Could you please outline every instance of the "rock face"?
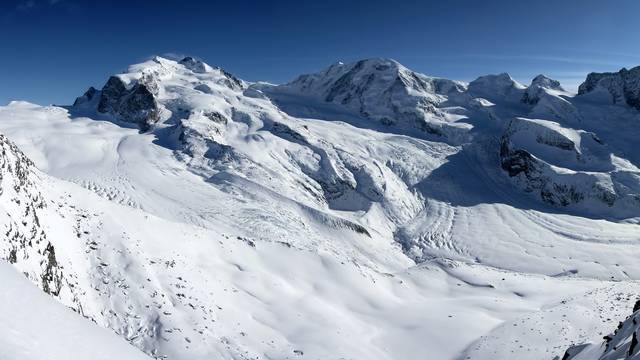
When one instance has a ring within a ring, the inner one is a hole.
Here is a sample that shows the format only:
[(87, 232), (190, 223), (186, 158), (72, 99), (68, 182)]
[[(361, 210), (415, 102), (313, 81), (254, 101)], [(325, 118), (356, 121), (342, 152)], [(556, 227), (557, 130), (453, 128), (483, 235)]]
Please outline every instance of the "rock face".
[(205, 94), (216, 94), (216, 86), (221, 86), (233, 91), (243, 91), (247, 85), (241, 80), (219, 67), (213, 67), (192, 57), (186, 57), (178, 61), (158, 57), (154, 57), (149, 61), (130, 67), (126, 73), (111, 76), (100, 91), (92, 87), (74, 102), (73, 106), (84, 110), (93, 109), (100, 113), (112, 115), (115, 120), (136, 124), (142, 131), (146, 131), (159, 121), (171, 118), (178, 120), (182, 118), (184, 110), (181, 106), (166, 99), (166, 88), (171, 82), (173, 74), (195, 81), (188, 86)]
[(77, 98), (74, 102), (73, 106), (78, 106), (82, 104), (88, 103), (93, 101), (98, 91), (92, 86), (80, 97)]
[(628, 70), (624, 68), (615, 73), (590, 73), (587, 77), (586, 81), (580, 85), (578, 94), (581, 95), (589, 93), (599, 89), (610, 94), (614, 104), (626, 104), (636, 109), (640, 110), (640, 66)]
[(118, 76), (111, 76), (100, 93), (100, 100), (96, 109), (102, 113), (110, 113), (120, 120), (137, 124), (141, 130), (148, 130), (151, 125), (159, 120), (159, 108), (153, 93), (150, 91), (149, 86), (141, 82), (137, 82), (131, 89), (127, 89), (125, 84)]
[(500, 152), (501, 167), (515, 182), (520, 187), (527, 192), (534, 193), (544, 202), (556, 206), (587, 205), (592, 208), (611, 208), (622, 203), (625, 207), (632, 206), (635, 212), (640, 211), (640, 203), (637, 194), (629, 194), (622, 186), (614, 185), (623, 172), (616, 172), (609, 148), (593, 133), (566, 128), (554, 122), (521, 118), (513, 119), (501, 139)]
[(47, 231), (41, 220), (46, 217), (47, 202), (39, 190), (40, 182), (33, 163), (11, 142), (4, 135), (0, 134), (0, 207), (2, 211), (0, 217), (0, 223), (4, 240), (0, 242), (0, 258), (12, 264), (22, 272), (45, 292), (60, 299), (67, 304), (81, 311), (75, 292), (71, 274), (64, 274), (63, 267), (56, 255), (56, 249), (48, 237)]
[[(514, 127), (507, 132), (501, 139), (500, 152), (501, 168), (511, 177), (517, 180), (526, 192), (535, 192), (543, 201), (552, 205), (565, 206), (583, 201), (585, 196), (579, 190), (576, 186), (555, 182), (553, 178), (548, 174), (548, 166), (541, 161), (537, 159), (527, 150), (515, 146), (511, 140), (511, 136), (517, 131)], [(570, 147), (574, 144), (560, 142), (550, 146), (557, 146), (560, 148)]]

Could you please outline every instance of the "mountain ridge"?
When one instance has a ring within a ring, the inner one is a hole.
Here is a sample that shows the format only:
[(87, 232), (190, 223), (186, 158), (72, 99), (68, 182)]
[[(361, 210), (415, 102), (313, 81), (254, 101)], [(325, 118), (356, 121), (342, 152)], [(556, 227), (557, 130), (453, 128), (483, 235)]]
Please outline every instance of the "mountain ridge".
[[(535, 318), (551, 328), (580, 329), (570, 336), (545, 341), (544, 334), (526, 333), (538, 348), (519, 356), (536, 360), (543, 353), (557, 353), (607, 327), (622, 308), (615, 294), (633, 294), (633, 281), (640, 278), (637, 225), (640, 220), (640, 158), (631, 151), (639, 129), (640, 113), (628, 104), (608, 103), (590, 93), (576, 95), (566, 92), (557, 81), (539, 75), (526, 87), (505, 74), (484, 76), (469, 84), (417, 74), (391, 59), (370, 59), (332, 66), (281, 85), (246, 82), (190, 56), (176, 60), (155, 57), (109, 78), (101, 89), (91, 88), (70, 107), (44, 107), (18, 102), (0, 108), (0, 132), (7, 134), (46, 176), (35, 186), (48, 201), (47, 213), (58, 273), (45, 243), (28, 251), (34, 264), (15, 262), (16, 268), (34, 269), (29, 279), (43, 288), (66, 283), (54, 296), (154, 357), (182, 358), (332, 358), (336, 356), (383, 359), (416, 357), (428, 346), (441, 358), (472, 357), (491, 358), (490, 351), (517, 351), (520, 333), (504, 331), (514, 322)], [(10, 195), (0, 201), (10, 215), (3, 224), (19, 223)], [(3, 257), (14, 260), (13, 242), (8, 242)], [(37, 240), (25, 231), (23, 244)], [(583, 319), (579, 316), (588, 303), (591, 312)], [(572, 322), (548, 312), (567, 313)], [(448, 331), (434, 331), (434, 323)]]

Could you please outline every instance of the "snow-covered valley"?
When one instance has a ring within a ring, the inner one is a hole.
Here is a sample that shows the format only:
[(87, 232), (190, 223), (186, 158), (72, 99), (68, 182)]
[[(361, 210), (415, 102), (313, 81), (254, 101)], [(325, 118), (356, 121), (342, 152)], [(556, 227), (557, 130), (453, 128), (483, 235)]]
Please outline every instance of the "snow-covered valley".
[[(2, 171), (0, 256), (52, 297), (46, 306), (55, 314), (65, 312), (56, 300), (78, 312), (68, 330), (90, 343), (97, 335), (118, 343), (119, 358), (218, 359), (559, 359), (571, 345), (600, 342), (631, 311), (640, 293), (637, 282), (640, 278), (640, 156), (636, 150), (640, 129), (638, 69), (590, 75), (578, 94), (567, 93), (557, 81), (539, 75), (526, 87), (505, 74), (483, 76), (470, 83), (427, 77), (388, 59), (368, 59), (349, 64), (337, 63), (320, 72), (302, 76), (286, 84), (250, 83), (194, 58), (174, 59), (155, 57), (109, 79), (101, 89), (90, 89), (71, 106), (43, 106), (17, 101), (0, 108), (0, 132), (3, 136)], [(69, 333), (29, 332), (27, 321), (17, 321), (9, 307), (0, 317), (13, 324), (1, 333), (9, 359), (40, 359), (40, 354), (23, 352), (48, 337), (70, 342)], [(21, 283), (7, 301), (12, 304), (33, 292), (3, 263), (2, 282)], [(134, 345), (129, 346), (98, 327), (107, 329)], [(63, 350), (51, 358), (70, 358)]]

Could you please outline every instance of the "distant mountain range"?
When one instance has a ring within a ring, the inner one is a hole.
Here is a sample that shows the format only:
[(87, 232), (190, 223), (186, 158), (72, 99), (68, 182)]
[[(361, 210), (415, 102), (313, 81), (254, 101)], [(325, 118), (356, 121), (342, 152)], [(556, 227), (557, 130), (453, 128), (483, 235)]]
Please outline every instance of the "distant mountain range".
[[(632, 308), (640, 292), (635, 285), (640, 276), (640, 151), (640, 67), (613, 73), (590, 73), (576, 95), (565, 90), (559, 82), (540, 74), (526, 87), (505, 74), (483, 76), (469, 83), (431, 77), (411, 71), (394, 60), (377, 58), (337, 64), (281, 85), (248, 82), (193, 57), (178, 59), (155, 57), (110, 77), (100, 89), (91, 87), (70, 106), (40, 106), (19, 101), (0, 108), (1, 220), (0, 257), (61, 303), (90, 320), (71, 329), (77, 341), (111, 343), (115, 356), (142, 357), (141, 353), (105, 333), (94, 333), (92, 322), (111, 331), (151, 357), (161, 359), (507, 359), (634, 359), (635, 328), (628, 321), (602, 345), (575, 346), (595, 341)], [(9, 311), (0, 314), (13, 327), (1, 332), (0, 345), (12, 359), (40, 359), (43, 354), (24, 350), (45, 338), (61, 345), (70, 334), (37, 331), (33, 320), (21, 321)], [(51, 359), (82, 358), (71, 348), (61, 347), (50, 353)], [(21, 286), (7, 296), (15, 308), (27, 291)], [(0, 276), (16, 282), (7, 267)]]

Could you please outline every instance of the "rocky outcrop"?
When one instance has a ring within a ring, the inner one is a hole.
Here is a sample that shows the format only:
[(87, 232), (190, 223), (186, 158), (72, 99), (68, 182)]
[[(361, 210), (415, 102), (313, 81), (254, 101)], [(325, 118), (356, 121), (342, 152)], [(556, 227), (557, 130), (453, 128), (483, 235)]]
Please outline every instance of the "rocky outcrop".
[[(185, 109), (183, 88), (187, 92), (195, 91), (199, 94), (214, 95), (229, 91), (238, 92), (245, 90), (246, 83), (219, 67), (213, 67), (192, 57), (186, 57), (177, 61), (159, 57), (154, 57), (144, 63), (133, 65), (124, 73), (110, 77), (100, 91), (92, 87), (74, 102), (73, 106), (82, 113), (91, 113), (95, 111), (109, 115), (118, 121), (135, 124), (143, 131), (148, 131), (155, 123), (171, 119), (171, 125), (175, 125), (189, 113)], [(178, 79), (178, 83), (171, 83), (172, 79)], [(176, 97), (177, 92), (181, 94)]]
[(625, 176), (618, 172), (610, 173), (616, 167), (611, 161), (611, 155), (606, 145), (592, 133), (564, 128), (558, 124), (548, 121), (519, 118), (512, 121), (501, 138), (499, 155), (501, 168), (517, 186), (526, 192), (531, 193), (547, 204), (563, 207), (572, 206), (581, 206), (590, 211), (597, 210), (613, 212), (611, 208), (621, 203), (627, 203), (623, 207), (637, 212), (640, 208), (637, 195), (631, 190), (627, 193), (626, 187), (618, 185), (618, 177)]
[(73, 104), (74, 107), (79, 106), (83, 104), (92, 102), (95, 98), (98, 93), (98, 89), (97, 91), (92, 85), (81, 97), (76, 98), (76, 99)]
[(100, 93), (100, 100), (97, 106), (97, 110), (102, 113), (108, 113), (114, 116), (119, 120), (137, 124), (142, 131), (148, 130), (151, 125), (159, 120), (159, 107), (153, 94), (148, 85), (140, 81), (135, 83), (131, 89), (127, 89), (125, 84), (118, 76), (111, 76)]
[(590, 73), (587, 77), (586, 81), (579, 86), (578, 94), (581, 95), (589, 93), (599, 89), (609, 93), (614, 104), (626, 104), (636, 109), (640, 110), (640, 66), (628, 70), (624, 68), (617, 72), (599, 73)]
[(541, 200), (549, 204), (554, 205), (565, 206), (577, 203), (584, 200), (584, 195), (574, 186), (565, 184), (555, 183), (551, 177), (545, 174), (545, 167), (539, 160), (535, 158), (526, 150), (514, 148), (511, 144), (507, 135), (502, 137), (500, 147), (500, 155), (501, 167), (511, 178), (516, 178), (525, 191), (537, 193)]
[(64, 271), (56, 256), (56, 249), (48, 237), (47, 230), (41, 221), (46, 216), (47, 202), (39, 190), (39, 184), (40, 180), (36, 173), (33, 162), (20, 151), (17, 146), (8, 140), (4, 135), (0, 134), (0, 190), (0, 208), (4, 215), (0, 216), (0, 226), (3, 236), (0, 242), (0, 258), (5, 260), (12, 264), (28, 278), (45, 292), (60, 299), (64, 303), (73, 306), (76, 310), (81, 311), (81, 307), (75, 293), (72, 276)]

